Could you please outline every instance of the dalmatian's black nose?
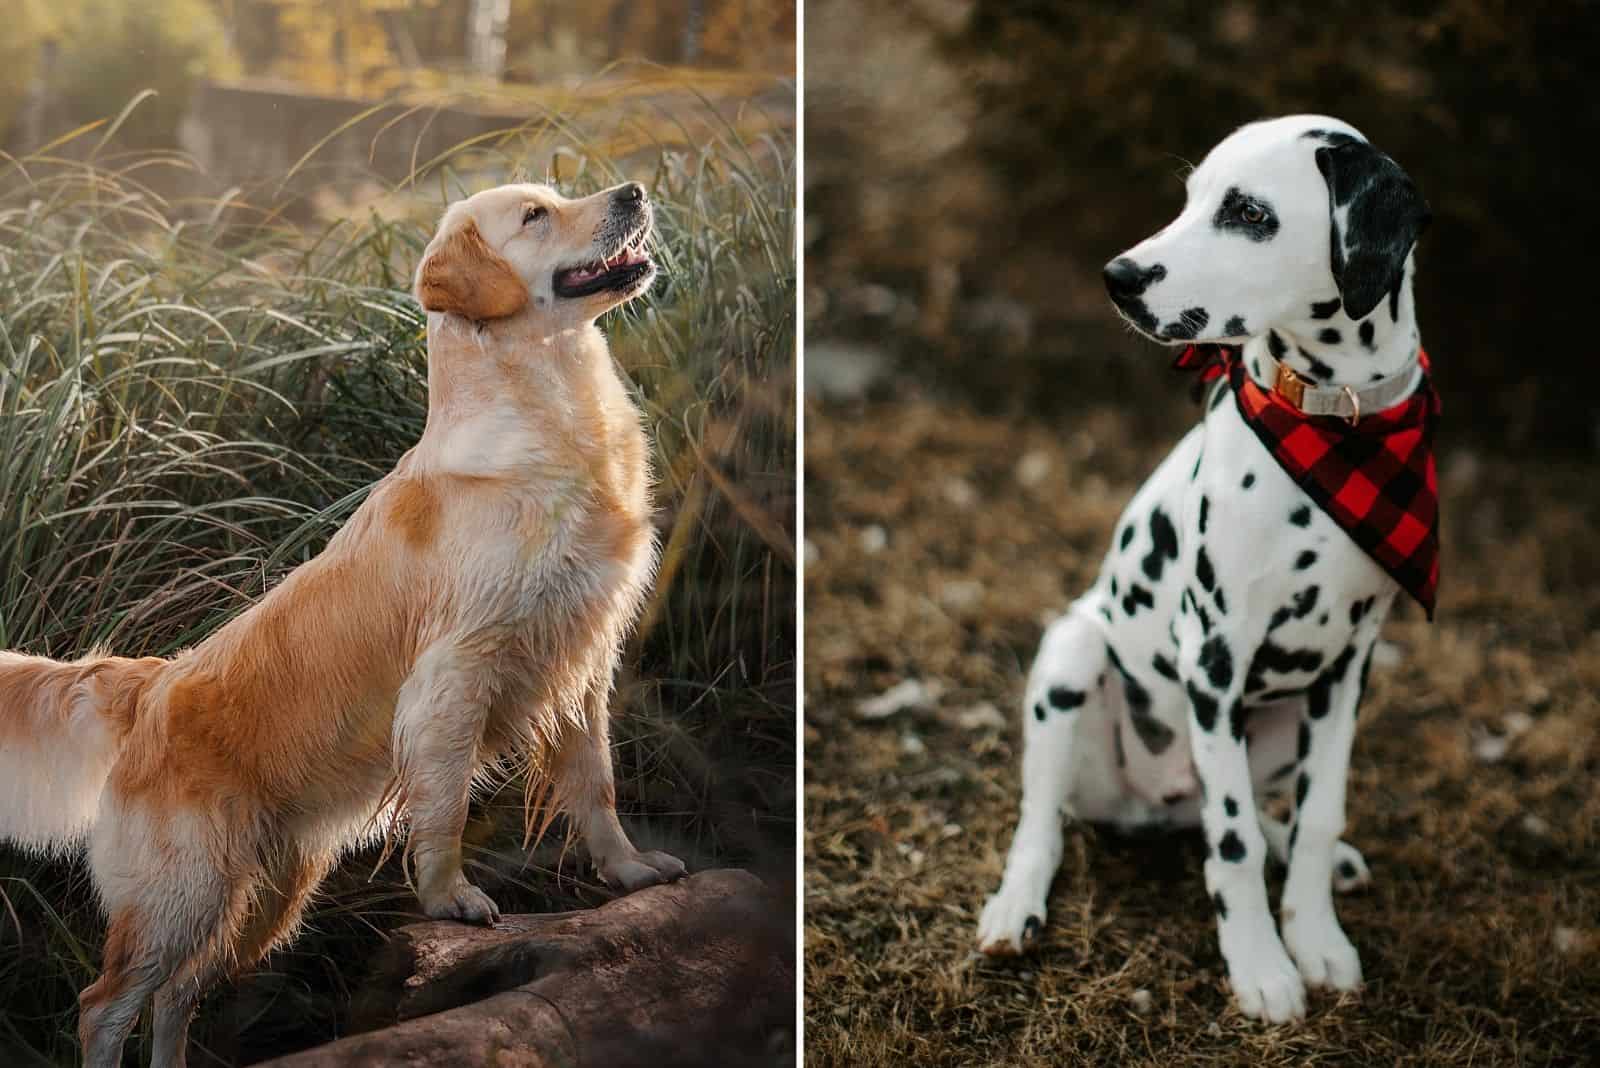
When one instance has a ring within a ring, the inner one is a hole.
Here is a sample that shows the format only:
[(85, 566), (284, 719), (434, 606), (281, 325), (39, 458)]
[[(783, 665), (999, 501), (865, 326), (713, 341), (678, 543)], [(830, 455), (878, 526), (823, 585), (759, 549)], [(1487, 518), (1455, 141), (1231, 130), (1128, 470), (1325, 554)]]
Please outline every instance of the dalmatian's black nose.
[(1127, 257), (1118, 257), (1105, 266), (1103, 275), (1107, 290), (1113, 299), (1128, 299), (1141, 296), (1150, 285), (1166, 276), (1166, 269), (1158, 263), (1144, 269)]

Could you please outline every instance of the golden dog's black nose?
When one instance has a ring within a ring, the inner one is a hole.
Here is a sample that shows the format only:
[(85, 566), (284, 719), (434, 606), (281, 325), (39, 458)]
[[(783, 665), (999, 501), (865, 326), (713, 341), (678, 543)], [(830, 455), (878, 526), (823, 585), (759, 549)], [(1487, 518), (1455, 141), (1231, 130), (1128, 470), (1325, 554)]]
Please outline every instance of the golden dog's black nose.
[(637, 182), (630, 182), (618, 188), (613, 195), (613, 199), (620, 207), (632, 207), (645, 200), (645, 191), (643, 185)]

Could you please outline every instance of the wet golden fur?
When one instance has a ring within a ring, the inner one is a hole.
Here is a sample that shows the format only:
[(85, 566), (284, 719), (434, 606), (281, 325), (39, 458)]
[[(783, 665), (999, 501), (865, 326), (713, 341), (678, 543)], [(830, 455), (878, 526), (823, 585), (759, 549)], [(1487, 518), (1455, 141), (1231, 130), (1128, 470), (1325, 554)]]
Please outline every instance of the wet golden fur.
[(451, 207), (417, 270), (417, 295), (429, 314), (429, 410), (425, 433), (322, 552), (202, 644), (170, 660), (91, 657), (72, 664), (0, 653), (0, 835), (39, 850), (62, 850), (87, 837), (95, 882), (111, 921), (101, 977), (82, 994), (80, 1026), (88, 1065), (112, 1066), (147, 996), (155, 995), (155, 1064), (182, 1065), (186, 1023), (206, 986), (292, 935), (308, 897), (342, 851), (406, 817), (418, 896), (429, 915), (492, 923), (498, 910), (462, 876), (459, 848), (471, 780), (491, 759), (514, 752), (530, 761), (538, 791), (567, 813), (605, 879), (629, 888), (681, 875), (683, 866), (663, 853), (639, 854), (616, 821), (608, 738), (608, 701), (620, 643), (637, 613), (655, 564), (646, 442), (638, 413), (616, 372), (594, 318), (648, 288), (649, 277), (627, 289), (565, 299), (554, 292), (555, 273), (639, 245), (650, 211), (635, 186), (570, 201), (539, 185), (491, 189)]

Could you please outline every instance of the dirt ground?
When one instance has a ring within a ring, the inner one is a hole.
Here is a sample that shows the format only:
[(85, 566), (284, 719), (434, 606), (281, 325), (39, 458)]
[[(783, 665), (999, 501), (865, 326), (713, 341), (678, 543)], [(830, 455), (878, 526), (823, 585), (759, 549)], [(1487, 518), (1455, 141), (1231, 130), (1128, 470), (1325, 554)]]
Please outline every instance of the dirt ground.
[[(811, 1065), (1527, 1065), (1592, 1063), (1600, 1054), (1600, 563), (1600, 469), (1551, 459), (1496, 457), (1446, 425), (1440, 445), (1445, 553), (1438, 621), (1430, 626), (1413, 605), (1396, 609), (1361, 718), (1351, 774), (1349, 840), (1366, 855), (1375, 885), (1339, 901), (1341, 920), (1361, 953), (1367, 984), (1359, 997), (1313, 993), (1304, 1025), (1268, 1029), (1231, 1009), (1202, 874), (1203, 847), (1197, 832), (1122, 839), (1103, 829), (1071, 827), (1044, 934), (1033, 955), (1008, 963), (973, 953), (976, 916), (998, 883), (1019, 797), (1020, 686), (1044, 624), (1092, 580), (1120, 509), (1183, 427), (1135, 425), (1124, 404), (1069, 404), (1070, 417), (1035, 399), (981, 414), (952, 388), (921, 390), (904, 376), (865, 400), (810, 402), (806, 428), (806, 1062)], [(859, 705), (911, 680), (921, 685), (921, 703), (873, 719)], [(1274, 897), (1283, 874), (1268, 868)]]

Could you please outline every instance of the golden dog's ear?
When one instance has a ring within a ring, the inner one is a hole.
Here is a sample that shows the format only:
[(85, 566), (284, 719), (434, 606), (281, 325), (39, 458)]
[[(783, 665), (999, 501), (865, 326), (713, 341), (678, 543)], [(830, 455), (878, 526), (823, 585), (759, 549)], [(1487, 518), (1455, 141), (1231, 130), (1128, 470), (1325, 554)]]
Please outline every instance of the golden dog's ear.
[(418, 272), (416, 295), (425, 310), (457, 314), (476, 321), (508, 317), (517, 313), (527, 304), (528, 296), (524, 283), (507, 261), (488, 246), (474, 221), (470, 219), (464, 225), (437, 239), (425, 254)]

